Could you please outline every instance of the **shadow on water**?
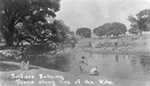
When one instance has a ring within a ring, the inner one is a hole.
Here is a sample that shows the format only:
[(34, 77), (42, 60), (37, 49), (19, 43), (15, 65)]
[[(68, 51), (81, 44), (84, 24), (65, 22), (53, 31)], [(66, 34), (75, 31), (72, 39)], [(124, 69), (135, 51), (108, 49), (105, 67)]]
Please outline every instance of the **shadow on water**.
[(44, 68), (58, 70), (64, 72), (69, 72), (70, 68), (70, 62), (69, 55), (67, 54), (63, 54), (65, 55), (58, 55), (54, 56), (50, 55), (46, 56), (42, 56), (38, 57), (39, 58), (35, 61), (31, 63), (34, 65), (39, 66)]
[(115, 57), (117, 63), (118, 61), (119, 63), (118, 59), (118, 55), (117, 53)]
[[(69, 57), (70, 59), (70, 55), (68, 54), (61, 54), (57, 55), (51, 55), (39, 56), (31, 55), (26, 58), (28, 58), (27, 62), (28, 61), (30, 62), (30, 66), (31, 65), (42, 67), (44, 68), (58, 70), (64, 72), (68, 72), (70, 69), (70, 65), (69, 61), (70, 63)], [(7, 57), (8, 58), (4, 57), (2, 58), (0, 58), (1, 61), (5, 61), (18, 63), (18, 65), (10, 63), (5, 63), (1, 62), (0, 65), (0, 71), (9, 71), (20, 70), (20, 60), (17, 60), (13, 58), (12, 59)], [(36, 67), (32, 67), (34, 66), (30, 67), (30, 69), (39, 69)]]
[(150, 56), (141, 55), (140, 58), (140, 63), (144, 71), (144, 73), (150, 73)]

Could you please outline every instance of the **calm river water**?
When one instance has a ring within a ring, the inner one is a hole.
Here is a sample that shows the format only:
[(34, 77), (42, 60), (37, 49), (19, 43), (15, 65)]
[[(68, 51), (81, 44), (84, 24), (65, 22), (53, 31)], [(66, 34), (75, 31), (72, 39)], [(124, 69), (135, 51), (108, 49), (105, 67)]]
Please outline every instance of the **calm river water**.
[[(87, 60), (88, 66), (84, 65), (82, 65), (82, 67), (84, 71), (83, 75), (84, 74), (88, 74), (91, 68), (94, 67), (98, 67), (99, 73), (100, 71), (100, 76), (112, 77), (116, 78), (127, 79), (138, 79), (142, 80), (141, 79), (145, 80), (150, 79), (150, 56), (142, 55), (122, 55), (106, 54), (92, 54), (91, 57), (89, 53), (85, 53), (84, 55), (88, 58)], [(70, 71), (74, 73), (80, 73), (79, 67), (76, 65), (79, 65), (78, 62), (79, 59), (77, 59), (76, 62), (71, 62), (72, 65), (70, 67)], [(79, 55), (77, 56), (82, 56), (80, 55)]]

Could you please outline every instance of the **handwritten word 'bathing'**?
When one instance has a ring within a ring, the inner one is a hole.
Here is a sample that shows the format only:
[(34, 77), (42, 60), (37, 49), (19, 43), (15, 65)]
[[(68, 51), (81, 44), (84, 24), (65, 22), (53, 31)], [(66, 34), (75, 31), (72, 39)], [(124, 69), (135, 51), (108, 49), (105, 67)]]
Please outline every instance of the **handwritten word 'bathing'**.
[(64, 77), (61, 75), (57, 75), (53, 76), (55, 75), (49, 75), (51, 74), (47, 75), (39, 74), (39, 78), (42, 79), (57, 79), (64, 80)]

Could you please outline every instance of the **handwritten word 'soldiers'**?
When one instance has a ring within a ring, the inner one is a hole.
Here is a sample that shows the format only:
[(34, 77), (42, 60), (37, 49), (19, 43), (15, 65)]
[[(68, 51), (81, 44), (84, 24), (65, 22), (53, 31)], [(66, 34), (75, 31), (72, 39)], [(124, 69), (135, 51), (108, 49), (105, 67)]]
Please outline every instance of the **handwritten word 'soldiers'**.
[(34, 84), (34, 79), (33, 81), (34, 77), (33, 75), (29, 75), (17, 74), (13, 74), (15, 73), (11, 74), (12, 79), (16, 79), (16, 83), (19, 84)]

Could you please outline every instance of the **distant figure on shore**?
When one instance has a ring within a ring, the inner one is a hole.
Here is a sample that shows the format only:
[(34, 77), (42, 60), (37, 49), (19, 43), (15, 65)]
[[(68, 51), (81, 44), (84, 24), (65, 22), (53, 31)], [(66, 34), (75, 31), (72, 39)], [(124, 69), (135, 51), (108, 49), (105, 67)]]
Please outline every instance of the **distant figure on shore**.
[(84, 60), (86, 60), (88, 59), (84, 56), (82, 56), (83, 61)]
[(82, 65), (84, 65), (88, 66), (87, 59), (85, 56), (82, 56), (81, 59), (81, 61), (79, 61), (79, 67), (82, 74), (83, 72), (83, 70)]
[(81, 47), (82, 50), (84, 50), (84, 47)]
[(89, 44), (90, 48), (92, 45), (92, 43), (90, 41)]
[(124, 40), (122, 40), (122, 44), (124, 47), (125, 43)]
[(119, 48), (118, 47), (118, 42), (117, 41), (113, 44), (115, 44), (115, 49)]
[(95, 48), (95, 45), (90, 42), (89, 43), (90, 48)]
[(24, 60), (25, 52), (25, 48), (24, 47), (20, 47), (19, 50), (20, 53), (19, 56), (20, 61)]
[(25, 53), (26, 49), (24, 47), (20, 47), (19, 49), (20, 53), (20, 61), (21, 59), (20, 66), (21, 70), (29, 70), (30, 66), (29, 68), (29, 63), (28, 58), (24, 57), (26, 56)]
[(100, 75), (99, 74), (97, 67), (93, 67), (90, 71), (90, 75), (96, 76)]

